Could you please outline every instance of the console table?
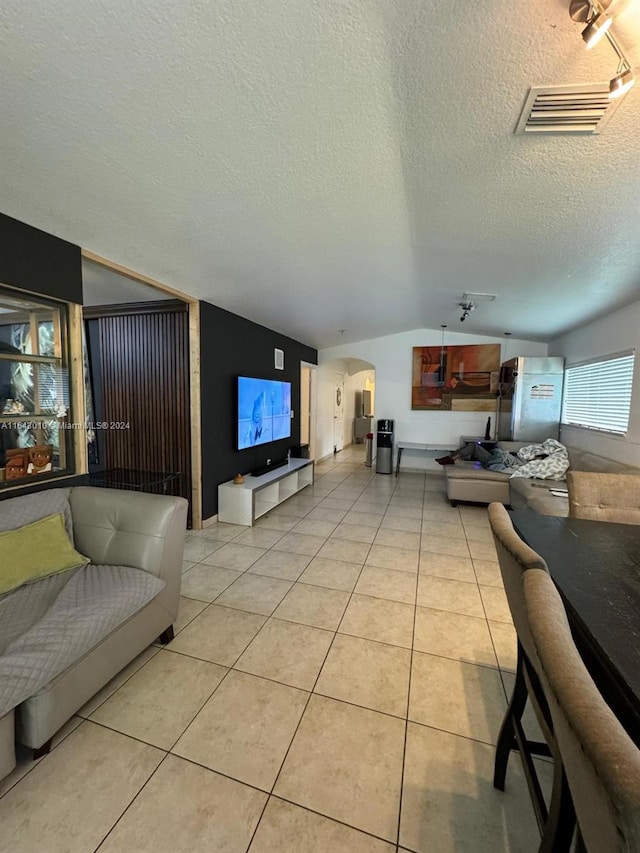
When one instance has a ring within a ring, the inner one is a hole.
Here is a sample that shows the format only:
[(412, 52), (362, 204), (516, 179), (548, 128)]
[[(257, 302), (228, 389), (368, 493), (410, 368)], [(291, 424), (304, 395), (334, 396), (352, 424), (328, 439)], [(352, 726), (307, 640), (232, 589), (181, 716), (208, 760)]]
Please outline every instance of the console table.
[(243, 484), (235, 484), (232, 480), (218, 485), (218, 521), (241, 525), (253, 526), (255, 520), (274, 509), (283, 502), (314, 482), (314, 460), (292, 458), (286, 465), (256, 477), (246, 474)]
[(402, 454), (404, 449), (421, 452), (434, 451), (451, 451), (451, 445), (425, 443), (421, 443), (402, 441), (396, 441), (397, 453), (395, 475), (397, 477), (399, 473)]

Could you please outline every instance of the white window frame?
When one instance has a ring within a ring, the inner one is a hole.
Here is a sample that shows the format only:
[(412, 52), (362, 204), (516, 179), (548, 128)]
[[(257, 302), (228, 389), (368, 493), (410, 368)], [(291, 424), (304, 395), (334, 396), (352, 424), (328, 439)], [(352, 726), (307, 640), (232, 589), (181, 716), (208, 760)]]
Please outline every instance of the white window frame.
[(574, 427), (617, 435), (626, 435), (628, 429), (633, 388), (635, 349), (624, 352), (603, 356), (569, 365), (565, 367), (563, 402), (561, 422), (563, 426)]

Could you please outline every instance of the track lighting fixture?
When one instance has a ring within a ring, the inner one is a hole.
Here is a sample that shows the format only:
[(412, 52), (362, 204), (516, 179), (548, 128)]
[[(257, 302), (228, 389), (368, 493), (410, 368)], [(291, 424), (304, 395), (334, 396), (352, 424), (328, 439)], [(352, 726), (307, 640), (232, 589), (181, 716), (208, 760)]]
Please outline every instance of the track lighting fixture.
[(624, 55), (617, 41), (611, 31), (612, 18), (606, 14), (606, 10), (609, 5), (610, 0), (571, 0), (569, 12), (573, 20), (587, 24), (582, 33), (587, 48), (591, 48), (605, 36), (611, 46), (618, 57), (619, 63), (616, 75), (609, 82), (609, 98), (617, 98), (622, 96), (634, 85), (634, 78), (630, 64)]
[(606, 16), (604, 12), (595, 12), (587, 26), (582, 33), (582, 37), (588, 49), (592, 48), (605, 36), (607, 31), (611, 25), (612, 21), (610, 17)]
[(609, 98), (614, 99), (622, 96), (634, 85), (635, 81), (630, 68), (624, 69), (613, 78), (611, 80), (609, 84)]
[(464, 322), (469, 315), (471, 311), (475, 310), (476, 306), (475, 302), (469, 301), (463, 301), (458, 304), (462, 309), (462, 314), (459, 321)]

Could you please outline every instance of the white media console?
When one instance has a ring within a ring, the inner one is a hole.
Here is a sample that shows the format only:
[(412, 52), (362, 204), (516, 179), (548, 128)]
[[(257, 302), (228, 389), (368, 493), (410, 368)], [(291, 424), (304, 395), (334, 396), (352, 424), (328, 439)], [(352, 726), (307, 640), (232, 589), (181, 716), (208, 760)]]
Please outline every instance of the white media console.
[(222, 522), (252, 526), (256, 520), (314, 482), (314, 464), (312, 460), (304, 459), (291, 459), (287, 464), (257, 477), (246, 475), (243, 483), (237, 485), (232, 480), (218, 485), (218, 520)]

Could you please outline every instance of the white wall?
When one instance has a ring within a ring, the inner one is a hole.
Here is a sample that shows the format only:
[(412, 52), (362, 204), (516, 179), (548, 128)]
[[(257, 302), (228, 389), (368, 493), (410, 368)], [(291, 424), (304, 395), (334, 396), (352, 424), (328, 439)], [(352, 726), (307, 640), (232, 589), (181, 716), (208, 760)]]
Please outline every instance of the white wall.
[[(561, 337), (549, 344), (549, 355), (564, 356), (567, 365), (640, 347), (640, 301)], [(629, 428), (627, 436), (614, 436), (583, 429), (568, 427), (562, 429), (561, 440), (565, 443), (632, 465), (640, 466), (640, 357), (636, 356)]]
[[(322, 350), (318, 353), (318, 378), (319, 382), (318, 409), (317, 458), (321, 458), (333, 451), (333, 376), (337, 365), (343, 365), (345, 372), (350, 359), (361, 359), (375, 366), (375, 418), (394, 418), (396, 438), (417, 442), (429, 442), (457, 448), (461, 435), (483, 435), (488, 414), (481, 412), (431, 412), (411, 410), (412, 347), (441, 345), (441, 329), (422, 329), (382, 337)], [(547, 355), (547, 344), (459, 333), (446, 330), (445, 345), (500, 343), (501, 347), (501, 361), (520, 355)], [(495, 427), (495, 415), (491, 423)]]

